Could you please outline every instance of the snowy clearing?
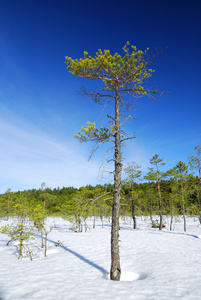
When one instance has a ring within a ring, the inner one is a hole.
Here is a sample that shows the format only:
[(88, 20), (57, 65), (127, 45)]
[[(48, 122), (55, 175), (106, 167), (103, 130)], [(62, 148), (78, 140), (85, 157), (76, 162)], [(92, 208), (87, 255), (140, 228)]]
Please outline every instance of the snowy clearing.
[[(168, 226), (161, 231), (151, 228), (150, 218), (138, 217), (138, 230), (132, 230), (132, 223), (129, 218), (121, 221), (120, 240), (120, 248), (122, 275), (120, 283), (109, 280), (110, 260), (110, 223), (105, 220), (103, 229), (100, 220), (97, 220), (96, 228), (92, 229), (93, 220), (88, 220), (89, 231), (81, 233), (75, 233), (70, 230), (72, 226), (69, 222), (60, 218), (49, 218), (47, 224), (54, 227), (48, 236), (47, 258), (44, 257), (44, 250), (40, 248), (41, 239), (38, 235), (33, 242), (38, 257), (31, 262), (28, 257), (18, 260), (18, 251), (17, 242), (13, 242), (6, 246), (9, 237), (5, 234), (0, 234), (0, 300), (23, 299), (40, 299), (57, 300), (84, 299), (88, 300), (95, 299), (130, 299), (135, 300), (182, 299), (190, 299), (194, 300), (201, 299), (201, 228), (197, 219), (187, 218), (187, 232), (183, 233), (183, 221), (174, 224), (174, 231), (170, 232)], [(6, 220), (1, 220), (0, 226), (7, 224)], [(62, 246), (54, 246), (58, 241), (62, 242)]]

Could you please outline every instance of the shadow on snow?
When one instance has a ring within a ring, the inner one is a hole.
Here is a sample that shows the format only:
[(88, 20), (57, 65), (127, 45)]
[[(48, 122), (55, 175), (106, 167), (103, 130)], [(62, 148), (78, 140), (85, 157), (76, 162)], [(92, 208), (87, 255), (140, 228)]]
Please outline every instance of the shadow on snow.
[[(59, 246), (62, 248), (66, 251), (74, 255), (78, 258), (84, 262), (97, 269), (103, 273), (103, 275), (105, 275), (109, 274), (108, 271), (103, 268), (97, 264), (86, 258), (80, 254), (74, 251), (67, 247), (62, 245), (63, 246)], [(52, 240), (48, 239), (46, 240), (52, 243), (56, 244), (56, 242)]]
[(152, 232), (160, 234), (163, 233), (169, 234), (182, 235), (189, 236), (194, 238), (198, 238), (199, 240), (199, 237), (195, 235), (191, 234), (177, 232), (163, 231), (158, 231), (152, 230)]

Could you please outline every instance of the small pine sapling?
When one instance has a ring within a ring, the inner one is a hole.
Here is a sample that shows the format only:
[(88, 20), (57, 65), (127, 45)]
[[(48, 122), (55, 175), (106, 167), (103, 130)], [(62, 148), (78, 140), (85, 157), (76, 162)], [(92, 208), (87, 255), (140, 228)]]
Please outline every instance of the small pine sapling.
[[(3, 226), (0, 228), (0, 232), (3, 233), (7, 233), (10, 238), (6, 245), (8, 246), (10, 242), (15, 241), (19, 241), (19, 245), (18, 243), (19, 249), (19, 254), (18, 259), (19, 259), (24, 256), (26, 256), (25, 253), (26, 252), (25, 249), (29, 249), (29, 256), (32, 261), (32, 257), (30, 247), (28, 246), (28, 242), (30, 238), (31, 234), (34, 234), (33, 227), (24, 225), (24, 221), (22, 219), (20, 223), (19, 221), (17, 224), (11, 223), (13, 224)], [(34, 238), (32, 237), (31, 237), (32, 239)]]
[(48, 234), (52, 231), (52, 227), (48, 228), (47, 229), (44, 225), (43, 229), (45, 237), (45, 246), (44, 244), (45, 248), (45, 252), (44, 255), (46, 258), (47, 254), (47, 238)]
[(41, 205), (38, 204), (35, 208), (34, 207), (31, 213), (31, 219), (33, 220), (34, 224), (35, 227), (37, 228), (41, 235), (41, 240), (42, 244), (41, 246), (43, 249), (44, 245), (43, 231), (44, 227), (45, 213), (43, 206), (42, 208)]

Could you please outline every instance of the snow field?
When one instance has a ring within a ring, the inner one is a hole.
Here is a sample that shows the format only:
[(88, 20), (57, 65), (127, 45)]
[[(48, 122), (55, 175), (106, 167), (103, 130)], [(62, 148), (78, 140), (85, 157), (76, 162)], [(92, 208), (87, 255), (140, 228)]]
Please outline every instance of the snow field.
[[(87, 300), (96, 299), (143, 300), (190, 299), (194, 300), (201, 299), (201, 287), (200, 283), (201, 273), (201, 230), (197, 220), (187, 218), (187, 232), (183, 233), (183, 222), (175, 223), (175, 230), (171, 232), (166, 227), (161, 231), (151, 228), (149, 219), (144, 220), (138, 219), (138, 230), (133, 230), (131, 221), (121, 220), (120, 241), (120, 251), (122, 274), (120, 283), (109, 280), (110, 260), (110, 223), (106, 222), (103, 229), (98, 219), (96, 229), (92, 229), (92, 220), (86, 222), (91, 229), (85, 233), (75, 233), (70, 230), (71, 224), (67, 221), (60, 218), (48, 218), (48, 225), (54, 227), (48, 236), (48, 243), (47, 258), (40, 248), (40, 237), (36, 236), (33, 242), (37, 246), (38, 258), (31, 261), (27, 258), (18, 260), (17, 242), (13, 242), (6, 246), (6, 242), (10, 239), (4, 234), (0, 234), (0, 292), (3, 300), (19, 299), (34, 299), (67, 300), (76, 299)], [(55, 243), (59, 240), (63, 243), (62, 247), (55, 247)], [(1, 220), (0, 227), (8, 222)]]

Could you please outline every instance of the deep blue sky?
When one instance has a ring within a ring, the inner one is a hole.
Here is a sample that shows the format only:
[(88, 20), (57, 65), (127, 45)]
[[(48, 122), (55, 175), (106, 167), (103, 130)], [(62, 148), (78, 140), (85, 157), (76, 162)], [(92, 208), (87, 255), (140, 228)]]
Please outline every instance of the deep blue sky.
[(37, 0), (33, 1), (21, 0), (0, 0), (0, 153), (0, 192), (5, 192), (7, 188), (18, 190), (38, 188), (43, 181), (50, 187), (79, 186), (99, 183), (98, 169), (104, 157), (104, 149), (99, 149), (90, 162), (87, 161), (92, 145), (79, 143), (72, 137), (86, 121), (95, 121), (98, 125), (112, 107), (101, 106), (93, 103), (88, 99), (79, 96), (76, 92), (81, 84), (91, 85), (69, 74), (64, 63), (66, 55), (77, 59), (83, 56), (83, 51), (87, 51), (93, 56), (99, 48), (122, 53), (122, 48), (128, 40), (141, 51), (149, 47), (151, 51), (167, 49), (163, 54), (156, 58), (153, 67), (156, 71), (152, 79), (160, 88), (164, 87), (168, 94), (160, 97), (155, 104), (145, 97), (139, 100), (132, 115), (138, 119), (126, 124), (126, 131), (136, 133), (136, 139), (124, 149), (125, 162), (135, 161), (142, 166), (144, 173), (149, 165), (149, 158), (158, 153), (163, 157), (167, 168), (171, 168), (180, 160), (187, 162), (187, 156), (195, 154), (194, 147), (201, 142), (201, 124), (200, 120), (201, 102), (200, 91), (201, 77), (200, 73), (201, 65), (201, 20), (200, 16), (201, 4), (200, 0), (136, 1), (85, 1)]

